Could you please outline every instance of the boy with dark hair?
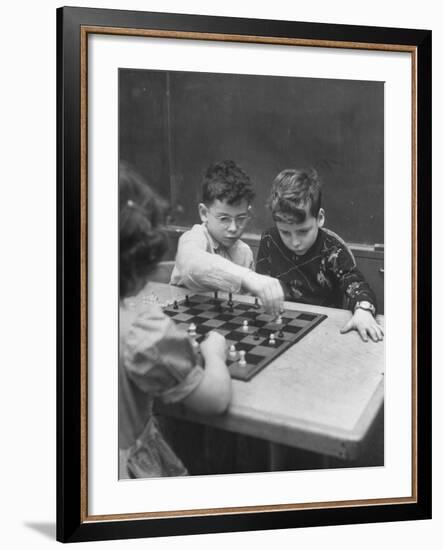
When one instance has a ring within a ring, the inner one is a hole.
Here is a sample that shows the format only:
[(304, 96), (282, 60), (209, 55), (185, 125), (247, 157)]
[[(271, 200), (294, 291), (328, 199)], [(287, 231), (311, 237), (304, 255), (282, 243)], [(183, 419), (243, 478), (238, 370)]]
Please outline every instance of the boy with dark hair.
[(278, 314), (283, 304), (283, 291), (278, 280), (255, 272), (252, 252), (249, 246), (240, 239), (250, 218), (251, 204), (255, 194), (251, 180), (247, 174), (230, 159), (213, 164), (209, 167), (203, 180), (202, 191), (202, 202), (197, 206), (202, 223), (194, 225), (191, 229), (183, 234), (179, 239), (174, 269), (171, 276), (171, 284), (184, 286), (194, 291), (220, 290), (235, 293), (246, 291), (260, 298), (265, 308), (272, 314)]
[(278, 278), (283, 287), (286, 300), (331, 307), (344, 307), (352, 311), (353, 315), (343, 328), (342, 333), (357, 330), (364, 341), (369, 337), (375, 341), (383, 340), (383, 331), (375, 319), (376, 309), (376, 301), (375, 296), (356, 265), (352, 252), (340, 237), (324, 227), (325, 214), (321, 204), (321, 186), (315, 170), (308, 171), (293, 169), (287, 169), (278, 174), (273, 183), (269, 204), (275, 224), (273, 228), (266, 230), (262, 235), (257, 259), (256, 272)]

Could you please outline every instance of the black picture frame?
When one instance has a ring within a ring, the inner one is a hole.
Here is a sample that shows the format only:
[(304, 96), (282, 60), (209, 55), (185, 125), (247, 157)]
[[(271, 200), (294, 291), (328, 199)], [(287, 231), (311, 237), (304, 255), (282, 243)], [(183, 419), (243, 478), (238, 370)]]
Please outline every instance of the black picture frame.
[[(67, 542), (290, 528), (298, 527), (427, 519), (431, 517), (431, 60), (431, 30), (422, 30), (251, 19), (69, 7), (57, 9), (57, 358), (57, 540)], [(205, 39), (224, 34), (229, 41), (243, 36), (256, 37), (257, 41), (270, 36), (270, 41), (295, 40), (302, 44), (322, 41), (326, 47), (347, 43), (349, 47), (369, 48), (383, 46), (394, 51), (398, 48), (411, 52), (415, 61), (413, 92), (415, 96), (413, 175), (415, 179), (413, 197), (415, 217), (413, 223), (414, 263), (413, 290), (413, 330), (415, 370), (413, 376), (413, 444), (414, 496), (408, 500), (395, 499), (375, 505), (341, 505), (337, 503), (330, 506), (250, 512), (197, 513), (178, 517), (152, 517), (148, 519), (88, 519), (85, 468), (86, 453), (84, 433), (87, 417), (85, 356), (87, 347), (86, 313), (87, 309), (87, 263), (84, 249), (87, 233), (85, 218), (87, 201), (85, 144), (85, 98), (82, 86), (82, 56), (88, 56), (82, 42), (90, 27), (105, 29), (147, 30), (177, 33), (205, 33)]]

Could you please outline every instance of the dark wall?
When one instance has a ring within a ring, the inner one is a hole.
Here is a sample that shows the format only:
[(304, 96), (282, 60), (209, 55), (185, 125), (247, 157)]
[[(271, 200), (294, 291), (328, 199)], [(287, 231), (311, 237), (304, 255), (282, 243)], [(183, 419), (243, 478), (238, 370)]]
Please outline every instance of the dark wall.
[(256, 182), (257, 196), (254, 207), (255, 217), (248, 230), (259, 233), (272, 222), (265, 204), (273, 178), (281, 169), (293, 167), (315, 167), (324, 183), (323, 194), (328, 226), (348, 241), (371, 244), (383, 243), (384, 101), (383, 82), (371, 82), (221, 74), (124, 70), (120, 72), (121, 94), (120, 129), (121, 158), (131, 161), (151, 179), (156, 187), (164, 186), (164, 195), (183, 210), (176, 215), (176, 224), (188, 225), (198, 221), (196, 206), (200, 199), (200, 180), (207, 166), (214, 161), (231, 158), (236, 161)]
[(166, 93), (167, 73), (156, 71), (128, 70), (119, 70), (119, 158), (128, 162), (159, 192), (166, 198), (170, 200), (170, 173), (168, 145), (169, 141), (168, 108), (168, 100)]

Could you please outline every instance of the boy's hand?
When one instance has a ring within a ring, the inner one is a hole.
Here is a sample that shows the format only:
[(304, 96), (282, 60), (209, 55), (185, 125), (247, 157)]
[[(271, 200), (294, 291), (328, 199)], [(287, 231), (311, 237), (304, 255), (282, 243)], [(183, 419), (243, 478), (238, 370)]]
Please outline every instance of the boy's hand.
[(224, 361), (226, 360), (226, 340), (224, 336), (219, 333), (215, 331), (210, 331), (205, 339), (201, 342), (200, 347), (201, 354), (207, 362), (209, 356), (217, 356)]
[(283, 308), (284, 294), (280, 282), (275, 278), (250, 271), (243, 277), (242, 284), (243, 288), (260, 299), (266, 311), (272, 315), (277, 316)]
[(343, 334), (356, 329), (363, 341), (368, 342), (368, 336), (375, 342), (382, 341), (384, 334), (382, 329), (374, 317), (371, 312), (361, 309), (356, 309), (353, 315), (340, 331)]

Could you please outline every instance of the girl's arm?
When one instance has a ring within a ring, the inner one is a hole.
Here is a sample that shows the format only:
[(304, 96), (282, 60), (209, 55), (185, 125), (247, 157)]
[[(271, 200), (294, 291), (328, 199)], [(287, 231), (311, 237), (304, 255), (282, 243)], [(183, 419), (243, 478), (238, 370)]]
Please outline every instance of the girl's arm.
[(205, 361), (205, 368), (203, 378), (197, 387), (182, 401), (185, 406), (201, 414), (221, 414), (226, 410), (231, 400), (232, 389), (231, 378), (226, 363), (226, 340), (222, 335), (212, 330), (201, 344), (200, 349)]

